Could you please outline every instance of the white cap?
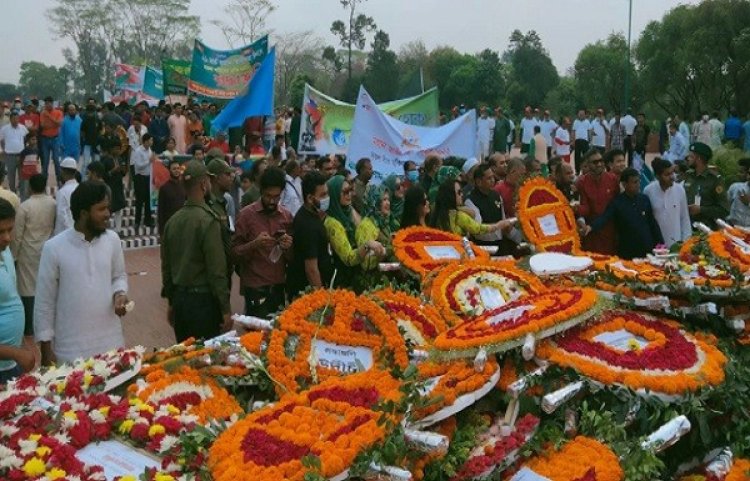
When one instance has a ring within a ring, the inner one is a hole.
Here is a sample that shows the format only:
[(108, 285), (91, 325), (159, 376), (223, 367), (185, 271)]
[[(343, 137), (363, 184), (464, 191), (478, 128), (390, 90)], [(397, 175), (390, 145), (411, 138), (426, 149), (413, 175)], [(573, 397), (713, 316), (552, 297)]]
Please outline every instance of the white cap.
[(464, 174), (468, 174), (470, 170), (474, 167), (479, 164), (479, 160), (473, 157), (468, 159), (463, 163), (462, 170)]
[(78, 169), (77, 163), (75, 159), (71, 157), (66, 157), (61, 161), (60, 166), (61, 168), (78, 170), (76, 169)]

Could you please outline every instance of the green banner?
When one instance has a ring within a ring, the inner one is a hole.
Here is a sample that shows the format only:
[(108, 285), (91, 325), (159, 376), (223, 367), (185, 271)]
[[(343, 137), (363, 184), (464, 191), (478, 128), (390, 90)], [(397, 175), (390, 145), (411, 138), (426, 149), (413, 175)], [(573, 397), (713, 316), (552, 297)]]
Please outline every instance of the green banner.
[(249, 45), (238, 49), (224, 51), (212, 49), (196, 39), (188, 84), (188, 90), (202, 96), (223, 99), (232, 99), (242, 94), (247, 87), (255, 72), (260, 66), (268, 51), (268, 36), (265, 36)]
[[(343, 102), (319, 92), (310, 86), (306, 85), (303, 103), (299, 144), (299, 153), (306, 154), (347, 154), (355, 110), (355, 105)], [(382, 111), (407, 124), (421, 126), (439, 126), (438, 88), (433, 88), (417, 96), (383, 103), (377, 105)]]
[(162, 64), (163, 80), (164, 96), (175, 95), (187, 95), (187, 87), (189, 79), (191, 67), (191, 63), (189, 60), (167, 59), (163, 59)]

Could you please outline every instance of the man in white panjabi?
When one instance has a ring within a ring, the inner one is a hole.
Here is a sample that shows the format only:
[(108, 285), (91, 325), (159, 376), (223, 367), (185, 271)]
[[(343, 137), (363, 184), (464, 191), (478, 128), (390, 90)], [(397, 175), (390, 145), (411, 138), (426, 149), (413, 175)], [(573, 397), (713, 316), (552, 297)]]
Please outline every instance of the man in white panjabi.
[(685, 241), (692, 235), (692, 231), (685, 190), (682, 185), (674, 182), (673, 174), (675, 167), (666, 159), (656, 158), (652, 163), (656, 179), (644, 188), (644, 194), (650, 199), (654, 217), (662, 234), (665, 244), (670, 247), (677, 242)]
[(37, 288), (34, 309), (34, 329), (36, 340), (41, 343), (42, 365), (49, 365), (54, 362), (71, 362), (79, 358), (86, 358), (124, 345), (121, 318), (126, 313), (128, 284), (123, 252), (119, 237), (116, 233), (107, 229), (110, 216), (109, 201), (105, 184), (86, 181), (80, 184), (71, 197), (71, 209), (75, 225), (47, 241), (43, 247), (37, 281)]

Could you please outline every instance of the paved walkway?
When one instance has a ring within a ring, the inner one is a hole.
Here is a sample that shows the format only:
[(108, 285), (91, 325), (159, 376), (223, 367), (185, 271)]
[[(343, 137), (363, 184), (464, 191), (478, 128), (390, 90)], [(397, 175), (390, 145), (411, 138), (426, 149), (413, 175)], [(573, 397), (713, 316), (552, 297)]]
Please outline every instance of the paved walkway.
[[(169, 346), (175, 343), (174, 333), (166, 320), (167, 302), (160, 297), (161, 283), (160, 256), (158, 247), (145, 249), (125, 251), (125, 257), (126, 269), (128, 273), (130, 297), (135, 303), (135, 309), (123, 318), (123, 324), (126, 346), (142, 345), (148, 348)], [(243, 312), (244, 300), (239, 294), (239, 278), (235, 275), (233, 279), (233, 290), (231, 299), (233, 312), (238, 313)]]

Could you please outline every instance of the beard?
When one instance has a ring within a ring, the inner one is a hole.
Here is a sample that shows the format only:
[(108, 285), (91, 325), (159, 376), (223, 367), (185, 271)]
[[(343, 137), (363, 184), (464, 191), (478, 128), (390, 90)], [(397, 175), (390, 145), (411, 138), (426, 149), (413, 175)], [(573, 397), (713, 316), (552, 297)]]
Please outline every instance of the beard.
[(95, 224), (91, 218), (88, 218), (86, 224), (86, 229), (92, 234), (95, 239), (99, 237), (106, 232), (106, 227), (102, 228)]

